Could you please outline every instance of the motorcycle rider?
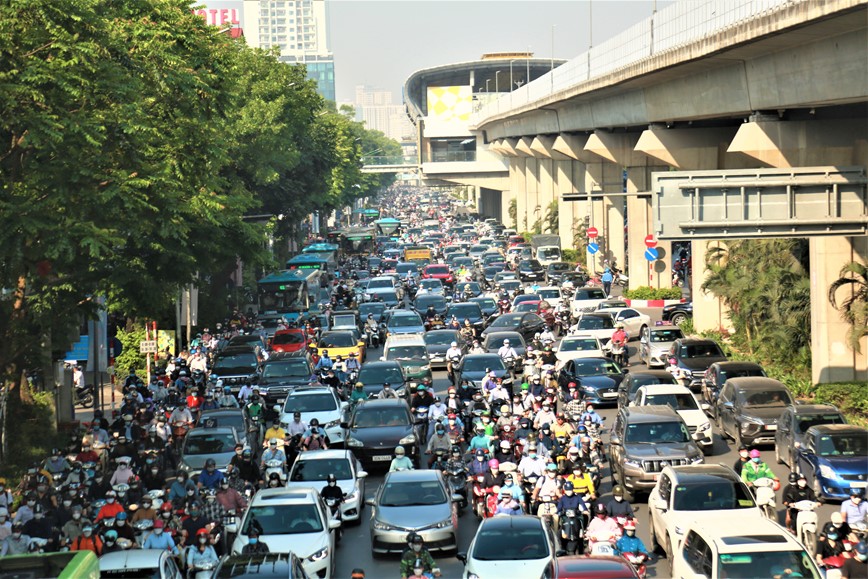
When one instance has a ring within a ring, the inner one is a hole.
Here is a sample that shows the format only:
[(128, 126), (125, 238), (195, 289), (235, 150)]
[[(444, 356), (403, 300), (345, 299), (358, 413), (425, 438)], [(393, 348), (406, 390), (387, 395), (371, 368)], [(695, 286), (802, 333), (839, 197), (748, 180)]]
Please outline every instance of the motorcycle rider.
[(586, 421), (590, 420), (594, 424), (598, 426), (602, 426), (603, 421), (601, 416), (595, 412), (594, 408), (592, 403), (587, 403), (585, 412), (581, 416), (579, 422), (584, 424)]
[(401, 575), (402, 579), (408, 579), (414, 575), (419, 568), (425, 573), (431, 574), (435, 577), (440, 577), (441, 573), (429, 551), (424, 546), (424, 539), (418, 533), (412, 532), (407, 537), (407, 541), (409, 548), (403, 553), (400, 564)]
[(322, 489), (320, 494), (324, 501), (331, 498), (337, 500), (339, 505), (344, 500), (344, 494), (342, 490), (338, 485), (336, 475), (330, 472), (327, 477), (327, 485)]
[(747, 445), (741, 444), (738, 449), (739, 457), (733, 466), (733, 469), (739, 477), (741, 475), (744, 464), (750, 461), (749, 452)]
[(629, 519), (635, 518), (634, 510), (631, 504), (624, 500), (624, 489), (619, 485), (615, 485), (613, 488), (613, 498), (607, 503), (606, 508), (609, 516), (614, 518), (625, 517)]
[(497, 515), (519, 515), (523, 514), (521, 503), (513, 495), (513, 491), (510, 489), (505, 489), (501, 488), (498, 497), (499, 501), (494, 514)]
[(286, 456), (282, 449), (278, 447), (278, 439), (273, 438), (268, 441), (268, 448), (263, 451), (260, 461), (259, 468), (264, 472), (266, 468), (266, 463), (273, 460), (277, 460), (281, 462), (281, 468), (285, 470), (286, 466)]
[(636, 534), (636, 525), (635, 520), (630, 519), (624, 525), (624, 534), (617, 541), (614, 546), (615, 555), (634, 554), (640, 554), (648, 557), (648, 552), (643, 542)]
[(159, 519), (154, 522), (153, 531), (145, 540), (142, 547), (144, 549), (157, 549), (163, 551), (168, 551), (176, 556), (180, 553), (171, 534), (165, 532), (165, 522)]
[(481, 345), (480, 341), (478, 339), (474, 339), (471, 347), (468, 354), (482, 354), (486, 353), (485, 349)]
[(368, 347), (376, 347), (379, 343), (379, 326), (372, 313), (368, 313), (365, 323), (365, 332), (368, 337)]
[(460, 333), (466, 342), (470, 342), (474, 340), (476, 336), (475, 328), (471, 323), (469, 319), (465, 319), (464, 324), (461, 328)]
[(400, 397), (395, 390), (391, 388), (391, 384), (388, 382), (383, 382), (383, 388), (377, 393), (377, 398), (382, 399), (399, 399)]
[(416, 409), (424, 407), (431, 407), (434, 403), (434, 397), (433, 395), (424, 384), (419, 384), (411, 402), (411, 409), (415, 412)]
[(586, 530), (585, 536), (588, 540), (587, 548), (590, 553), (595, 543), (605, 541), (616, 541), (622, 534), (621, 530), (614, 518), (609, 518), (607, 509), (605, 505), (601, 503), (597, 503), (594, 508), (595, 517), (590, 521)]
[(566, 480), (572, 483), (577, 493), (583, 496), (588, 495), (594, 500), (597, 496), (595, 486), (592, 477), (586, 471), (585, 465), (581, 461), (572, 466), (572, 470), (570, 475), (566, 477)]
[(622, 349), (621, 357), (625, 360), (627, 359), (626, 354), (626, 350), (628, 339), (628, 335), (624, 329), (623, 323), (616, 323), (616, 329), (613, 333), (610, 342), (612, 350), (618, 348)]
[(817, 564), (822, 567), (824, 566), (823, 559), (840, 556), (845, 551), (841, 536), (837, 528), (830, 522), (825, 525), (822, 530), (822, 536), (817, 540), (816, 559)]
[(318, 360), (314, 369), (315, 374), (323, 370), (327, 370), (333, 367), (333, 361), (329, 358), (327, 350), (322, 350), (319, 360)]
[(510, 344), (509, 339), (504, 339), (502, 346), (498, 350), (498, 355), (503, 361), (509, 370), (513, 362), (519, 358), (519, 357), (515, 349)]
[(460, 364), (463, 354), (456, 341), (452, 341), (445, 355), (447, 362), (447, 369), (450, 380), (453, 385), (457, 385), (458, 375), (457, 368)]
[(408, 457), (406, 455), (405, 449), (401, 446), (397, 446), (394, 451), (395, 457), (391, 460), (389, 472), (394, 472), (404, 470), (414, 470), (414, 466), (412, 460)]
[(840, 511), (843, 515), (846, 523), (853, 524), (863, 521), (868, 517), (868, 504), (864, 500), (864, 490), (856, 488), (850, 488), (850, 499), (842, 502)]
[(786, 527), (795, 534), (798, 510), (792, 507), (796, 503), (805, 500), (816, 502), (816, 495), (813, 490), (807, 485), (807, 481), (804, 473), (791, 472), (788, 476), (788, 483), (783, 492), (782, 499), (782, 503), (786, 507), (785, 518)]
[(768, 465), (761, 460), (761, 456), (759, 451), (755, 449), (749, 452), (751, 460), (743, 466), (741, 477), (744, 482), (753, 490), (755, 481), (761, 478), (769, 478), (778, 480)]
[(308, 427), (306, 423), (301, 420), (301, 412), (295, 411), (293, 415), (293, 419), (287, 426), (286, 433), (291, 436), (302, 435), (307, 431)]
[(547, 463), (545, 470), (545, 475), (537, 480), (531, 499), (535, 503), (541, 495), (549, 495), (556, 499), (560, 497), (562, 483), (561, 479), (557, 479), (557, 466), (553, 463)]

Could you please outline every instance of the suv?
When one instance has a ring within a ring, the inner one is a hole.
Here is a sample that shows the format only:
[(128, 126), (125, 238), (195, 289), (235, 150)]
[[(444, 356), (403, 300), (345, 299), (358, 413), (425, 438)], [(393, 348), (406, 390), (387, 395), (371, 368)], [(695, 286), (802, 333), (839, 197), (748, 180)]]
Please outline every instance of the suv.
[[(734, 361), (725, 361), (712, 364), (706, 371), (702, 381), (701, 391), (704, 399), (713, 409), (715, 405), (720, 391), (726, 381), (731, 378), (752, 376), (761, 377), (767, 377), (764, 369), (758, 364), (752, 362)], [(716, 419), (716, 416), (711, 416)]]
[(407, 380), (420, 381), (425, 378), (433, 379), (426, 343), (420, 334), (397, 334), (389, 336), (385, 344), (381, 361), (399, 361)]
[(836, 406), (823, 404), (806, 404), (802, 405), (791, 405), (785, 409), (778, 420), (777, 429), (775, 433), (775, 454), (777, 462), (794, 468), (797, 448), (801, 447), (805, 441), (805, 434), (809, 428), (820, 425), (831, 424), (846, 424), (845, 418)]
[(419, 436), (409, 407), (403, 399), (369, 399), (359, 403), (353, 409), (348, 422), (343, 424), (347, 434), (346, 447), (350, 448), (366, 469), (378, 465), (388, 468), (393, 457), (396, 446), (400, 445), (404, 447), (406, 454), (418, 467), (421, 453)]
[(703, 453), (693, 440), (682, 418), (670, 406), (647, 406), (643, 407), (628, 407), (620, 409), (611, 433), (609, 454), (613, 473), (613, 481), (624, 489), (624, 499), (631, 502), (638, 491), (651, 490), (657, 482), (664, 467), (670, 465), (676, 466), (698, 464), (704, 461)]
[(630, 405), (635, 406), (667, 405), (673, 408), (683, 419), (693, 439), (698, 443), (705, 453), (710, 454), (713, 449), (713, 437), (711, 424), (704, 411), (707, 405), (699, 403), (694, 394), (681, 385), (666, 385), (656, 384), (640, 387)]
[(774, 444), (778, 419), (786, 407), (795, 404), (786, 386), (774, 379), (762, 377), (742, 377), (728, 379), (718, 397), (715, 414), (722, 437), (731, 437), (736, 445)]
[(660, 475), (659, 480), (649, 496), (651, 548), (658, 551), (662, 548), (669, 559), (684, 539), (683, 533), (692, 520), (700, 518), (704, 521), (723, 519), (741, 519), (748, 525), (750, 520), (764, 516), (756, 504), (748, 487), (729, 466), (704, 464), (691, 466), (666, 467)]
[(258, 385), (261, 393), (269, 405), (282, 404), (288, 395), (294, 388), (307, 385), (314, 370), (304, 352), (297, 354), (273, 354), (264, 364), (258, 380)]
[(348, 403), (340, 400), (335, 390), (327, 386), (312, 386), (294, 389), (286, 398), (280, 416), (281, 428), (288, 431), (295, 412), (299, 412), (304, 423), (309, 424), (311, 419), (316, 418), (328, 437), (330, 447), (335, 448), (344, 442), (344, 435), (343, 430), (340, 426), (343, 413)]
[(258, 357), (254, 351), (246, 347), (228, 347), (216, 355), (211, 369), (210, 380), (215, 384), (221, 379), (224, 387), (228, 385), (236, 396), (243, 384), (252, 384), (257, 380), (260, 367)]
[(716, 362), (726, 361), (727, 357), (715, 341), (708, 339), (685, 338), (674, 341), (668, 357), (675, 359), (675, 363), (678, 368), (682, 384), (694, 391), (698, 391), (701, 387), (704, 374), (709, 367)]
[(573, 316), (577, 316), (583, 312), (590, 312), (595, 310), (598, 304), (606, 300), (607, 296), (601, 288), (587, 287), (580, 287), (575, 290), (570, 306)]
[(309, 577), (304, 571), (301, 560), (293, 552), (288, 553), (256, 553), (231, 555), (221, 560), (220, 564), (214, 573), (214, 579), (305, 579)]
[(668, 321), (677, 326), (684, 321), (693, 318), (693, 305), (691, 301), (683, 303), (668, 305), (663, 307), (661, 318), (664, 322)]

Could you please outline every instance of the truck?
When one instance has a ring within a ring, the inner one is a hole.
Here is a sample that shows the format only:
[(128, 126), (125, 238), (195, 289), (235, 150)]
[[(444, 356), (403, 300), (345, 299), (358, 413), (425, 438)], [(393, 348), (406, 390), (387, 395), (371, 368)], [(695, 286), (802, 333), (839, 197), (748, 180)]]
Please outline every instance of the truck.
[(404, 262), (414, 262), (427, 264), (432, 262), (432, 253), (430, 248), (423, 246), (412, 246), (404, 248)]
[(541, 265), (546, 266), (551, 263), (562, 261), (562, 254), (560, 245), (561, 241), (558, 235), (543, 234), (545, 235), (533, 235), (531, 238), (531, 244), (533, 251), (534, 257), (539, 261)]

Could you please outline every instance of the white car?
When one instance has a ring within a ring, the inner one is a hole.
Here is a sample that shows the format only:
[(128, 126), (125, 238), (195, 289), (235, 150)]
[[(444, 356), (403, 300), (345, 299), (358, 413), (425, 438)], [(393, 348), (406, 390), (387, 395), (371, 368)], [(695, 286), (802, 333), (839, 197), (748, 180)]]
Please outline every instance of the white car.
[(551, 529), (535, 516), (521, 515), (497, 516), (485, 519), (480, 524), (467, 552), (457, 554), (457, 558), (464, 563), (463, 579), (483, 579), (493, 577), (525, 577), (529, 578), (548, 577), (547, 571), (556, 554), (555, 544)]
[(548, 286), (544, 287), (540, 287), (535, 293), (539, 296), (541, 300), (546, 301), (553, 306), (555, 306), (562, 300), (562, 294), (560, 288), (556, 286)]
[[(445, 289), (441, 280), (437, 279), (424, 279), (419, 281), (418, 286), (417, 295), (428, 293), (438, 295), (445, 295)], [(423, 292), (420, 290), (426, 290)]]
[(365, 492), (365, 479), (368, 473), (362, 469), (362, 465), (349, 450), (317, 450), (304, 452), (299, 455), (293, 465), (288, 477), (287, 488), (313, 488), (320, 493), (327, 483), (328, 474), (334, 474), (337, 479), (337, 484), (345, 495), (344, 501), (341, 505), (341, 515), (343, 521), (359, 521), (364, 502)]
[(575, 334), (563, 337), (559, 344), (555, 347), (555, 355), (558, 361), (557, 368), (558, 370), (566, 361), (579, 358), (592, 357), (602, 357), (604, 355), (600, 341), (597, 337), (589, 334)]
[(632, 308), (604, 308), (596, 311), (603, 313), (607, 313), (611, 314), (615, 323), (622, 323), (629, 339), (638, 339), (645, 329), (652, 325), (650, 316), (642, 313)]
[(583, 312), (578, 315), (576, 322), (570, 329), (570, 335), (587, 335), (592, 336), (598, 339), (603, 348), (610, 340), (615, 331), (613, 319), (610, 314), (601, 312)]
[(239, 554), (248, 542), (248, 532), (253, 527), (259, 531), (261, 540), (268, 545), (270, 552), (294, 552), (302, 561), (305, 572), (312, 577), (334, 578), (336, 531), (340, 526), (340, 521), (331, 517), (329, 511), (317, 491), (309, 487), (296, 489), (276, 488), (260, 490), (254, 496), (245, 514), (231, 550), (233, 555)]
[(672, 346), (675, 341), (685, 337), (682, 331), (679, 327), (670, 325), (664, 325), (660, 326), (651, 326), (647, 328), (640, 335), (640, 346), (638, 347), (640, 358), (649, 368), (654, 367), (664, 367), (668, 365), (669, 354)]
[(150, 577), (160, 579), (181, 579), (185, 576), (179, 570), (175, 560), (168, 551), (161, 549), (132, 549), (107, 553), (99, 558), (100, 577), (129, 577), (130, 569), (136, 569), (140, 577)]
[(294, 421), (294, 412), (300, 412), (302, 421), (309, 425), (311, 420), (317, 418), (320, 427), (324, 429), (332, 445), (344, 443), (344, 432), (340, 425), (344, 411), (348, 404), (346, 401), (341, 401), (333, 389), (329, 387), (317, 386), (315, 387), (303, 387), (293, 390), (287, 397), (280, 412), (280, 422), (282, 428), (287, 429), (290, 422)]
[(694, 440), (704, 452), (709, 453), (713, 447), (713, 436), (711, 424), (705, 412), (708, 408), (708, 404), (704, 403), (700, 404), (693, 393), (687, 388), (681, 385), (659, 384), (653, 384), (640, 387), (637, 391), (635, 397), (629, 406), (669, 405), (681, 416)]
[(570, 305), (573, 316), (577, 316), (583, 312), (587, 312), (594, 311), (601, 302), (605, 301), (608, 298), (602, 288), (592, 287), (584, 287), (576, 289)]

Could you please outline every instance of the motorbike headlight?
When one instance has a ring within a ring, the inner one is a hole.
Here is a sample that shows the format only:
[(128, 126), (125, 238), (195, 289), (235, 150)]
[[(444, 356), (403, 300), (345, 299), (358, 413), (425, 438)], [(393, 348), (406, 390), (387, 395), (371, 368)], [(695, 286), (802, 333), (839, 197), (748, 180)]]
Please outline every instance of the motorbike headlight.
[(398, 528), (394, 526), (384, 523), (380, 521), (373, 521), (373, 529), (381, 531), (391, 531), (398, 530)]
[(346, 439), (346, 444), (348, 447), (359, 448), (360, 448), (364, 446), (363, 442), (351, 437), (350, 437)]
[(328, 546), (324, 548), (319, 550), (310, 555), (307, 559), (312, 562), (316, 562), (320, 561), (324, 559), (328, 556), (329, 552)]
[(415, 434), (411, 434), (399, 440), (399, 444), (402, 445), (410, 445), (415, 444), (416, 440)]
[(827, 465), (821, 464), (819, 468), (820, 475), (824, 478), (829, 479), (836, 479), (837, 475), (835, 471), (831, 467)]
[(478, 575), (474, 573), (469, 573), (468, 575), (468, 579), (480, 579), (482, 578)]

